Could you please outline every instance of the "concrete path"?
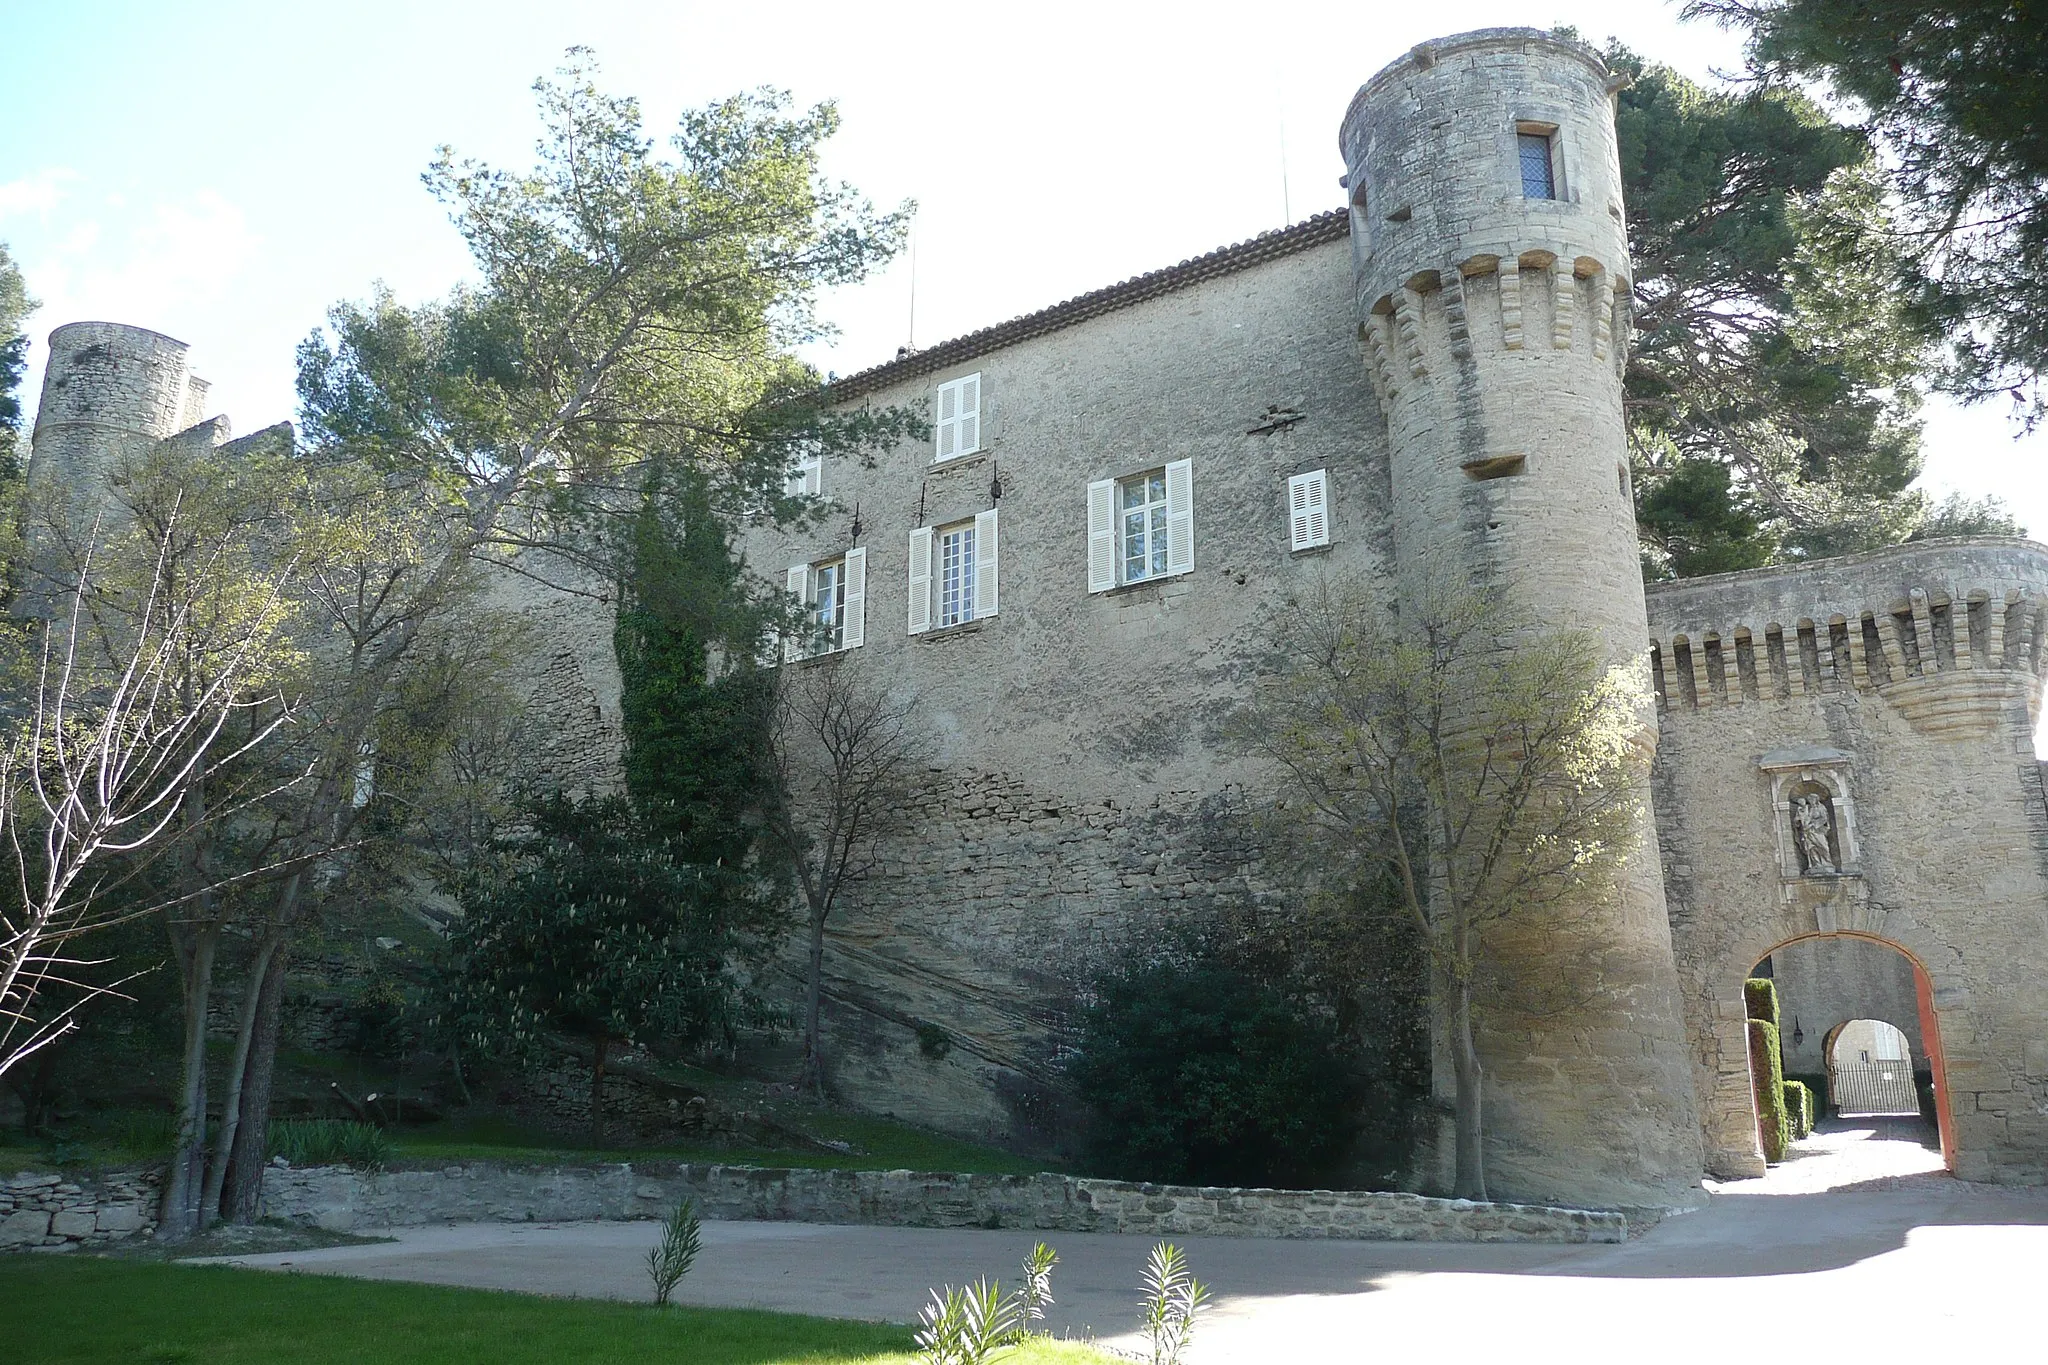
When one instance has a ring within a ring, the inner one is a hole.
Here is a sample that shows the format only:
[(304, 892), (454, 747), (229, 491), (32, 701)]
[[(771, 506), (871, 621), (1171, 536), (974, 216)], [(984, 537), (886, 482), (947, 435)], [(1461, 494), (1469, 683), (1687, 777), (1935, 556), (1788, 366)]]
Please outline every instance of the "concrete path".
[[(1183, 1238), (1196, 1274), (1216, 1287), (1216, 1307), (1203, 1321), (1189, 1365), (1231, 1362), (1441, 1360), (1729, 1362), (1787, 1353), (1898, 1360), (1935, 1351), (2048, 1359), (2048, 1321), (2038, 1308), (2042, 1270), (2048, 1266), (2048, 1192), (1965, 1185), (1929, 1171), (1924, 1148), (1852, 1126), (1833, 1127), (1764, 1179), (1726, 1185), (1706, 1210), (1673, 1218), (1626, 1245), (1565, 1248)], [(704, 1254), (677, 1293), (682, 1302), (909, 1321), (931, 1285), (989, 1275), (1009, 1279), (1036, 1236), (1028, 1232), (902, 1229), (761, 1223), (707, 1223)], [(653, 1223), (471, 1226), (395, 1230), (396, 1243), (235, 1258), (238, 1265), (628, 1300), (648, 1295), (642, 1259), (656, 1237)], [(1136, 1288), (1151, 1238), (1058, 1233), (1054, 1328), (1135, 1350)]]

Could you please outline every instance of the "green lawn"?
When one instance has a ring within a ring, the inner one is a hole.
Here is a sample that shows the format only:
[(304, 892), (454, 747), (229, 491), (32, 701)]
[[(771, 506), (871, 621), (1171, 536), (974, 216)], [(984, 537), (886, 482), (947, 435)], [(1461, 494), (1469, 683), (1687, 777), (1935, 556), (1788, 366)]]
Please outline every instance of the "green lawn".
[[(147, 1264), (70, 1256), (0, 1255), (0, 1356), (12, 1365), (130, 1362), (136, 1365), (343, 1365), (651, 1365), (913, 1365), (909, 1329), (760, 1312), (677, 1308), (661, 1311), (646, 1306), (208, 1267)], [(1041, 1342), (996, 1356), (1001, 1365), (1106, 1365), (1107, 1357), (1079, 1345)]]
[[(856, 1153), (745, 1146), (673, 1144), (592, 1148), (502, 1116), (460, 1117), (422, 1127), (406, 1126), (392, 1131), (393, 1162), (400, 1166), (472, 1160), (536, 1163), (627, 1162), (657, 1160), (805, 1168), (1031, 1174), (1056, 1167), (1037, 1160), (876, 1116), (821, 1110), (790, 1116), (786, 1122), (817, 1137), (853, 1143)], [(57, 1141), (24, 1138), (16, 1129), (0, 1129), (0, 1169), (116, 1167), (163, 1162), (169, 1149), (169, 1116), (151, 1110), (107, 1115)]]

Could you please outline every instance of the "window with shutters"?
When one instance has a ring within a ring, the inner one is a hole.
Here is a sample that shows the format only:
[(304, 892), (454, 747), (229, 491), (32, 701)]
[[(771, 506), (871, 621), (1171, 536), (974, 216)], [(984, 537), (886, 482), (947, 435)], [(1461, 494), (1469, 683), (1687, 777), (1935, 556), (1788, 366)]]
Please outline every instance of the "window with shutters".
[(1089, 539), (1089, 588), (1091, 592), (1191, 572), (1194, 566), (1192, 463), (1182, 459), (1140, 474), (1090, 484), (1088, 491)]
[(1290, 551), (1299, 551), (1328, 545), (1330, 541), (1328, 505), (1327, 471), (1320, 469), (1289, 477), (1287, 486), (1290, 532)]
[(1518, 161), (1524, 198), (1536, 199), (1559, 199), (1557, 164), (1557, 132), (1553, 126), (1526, 122), (1517, 125), (1517, 141)]
[(796, 457), (786, 476), (785, 491), (788, 497), (819, 496), (822, 490), (822, 456), (818, 446), (807, 443), (798, 450)]
[(790, 568), (786, 591), (803, 604), (806, 620), (805, 633), (785, 641), (784, 659), (804, 658), (858, 647), (864, 643), (865, 549), (856, 548), (837, 558)]
[(918, 634), (931, 629), (958, 626), (998, 614), (997, 573), (998, 513), (992, 508), (966, 521), (935, 528), (916, 528), (911, 532), (909, 581), (910, 589), (909, 633)]
[(977, 373), (940, 385), (937, 390), (934, 461), (944, 461), (980, 451), (981, 412), (981, 376)]

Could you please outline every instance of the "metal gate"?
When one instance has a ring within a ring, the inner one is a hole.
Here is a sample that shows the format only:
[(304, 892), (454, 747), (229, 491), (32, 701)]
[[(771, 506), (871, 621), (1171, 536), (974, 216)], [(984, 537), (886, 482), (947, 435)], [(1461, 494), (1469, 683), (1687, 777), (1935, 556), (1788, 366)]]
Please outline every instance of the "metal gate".
[(1919, 1099), (1909, 1062), (1840, 1063), (1836, 1065), (1830, 1078), (1832, 1104), (1841, 1117), (1917, 1116), (1920, 1112)]

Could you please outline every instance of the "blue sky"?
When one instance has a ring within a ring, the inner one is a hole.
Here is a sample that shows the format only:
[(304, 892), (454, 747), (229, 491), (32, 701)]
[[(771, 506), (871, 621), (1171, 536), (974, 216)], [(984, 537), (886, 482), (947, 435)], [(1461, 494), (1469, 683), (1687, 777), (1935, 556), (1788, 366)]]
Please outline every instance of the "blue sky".
[[(751, 86), (787, 87), (802, 101), (837, 98), (844, 122), (829, 168), (885, 204), (918, 199), (915, 339), (926, 345), (1339, 204), (1335, 127), (1358, 84), (1417, 40), (1505, 23), (1572, 24), (1596, 41), (1612, 34), (1701, 78), (1738, 62), (1734, 41), (1654, 0), (1550, 0), (1545, 6), (1461, 0), (1430, 6), (1281, 0), (1225, 7), (1056, 3), (998, 7), (950, 4), (410, 3), (290, 4), (1, 0), (0, 229), (45, 305), (31, 331), (87, 317), (139, 323), (189, 341), (218, 407), (246, 431), (291, 414), (292, 349), (336, 299), (364, 296), (380, 280), (409, 300), (440, 294), (468, 269), (461, 244), (418, 178), (439, 142), (498, 163), (524, 164), (537, 131), (528, 87), (574, 43), (595, 47), (609, 88), (637, 95), (656, 130), (685, 107)], [(2048, 534), (2043, 438), (2016, 443), (2001, 411), (1930, 411), (1929, 486), (2004, 494), (2027, 523)], [(810, 348), (813, 360), (842, 374), (888, 358), (911, 334), (911, 265), (904, 259), (873, 281), (827, 300), (839, 337)]]

